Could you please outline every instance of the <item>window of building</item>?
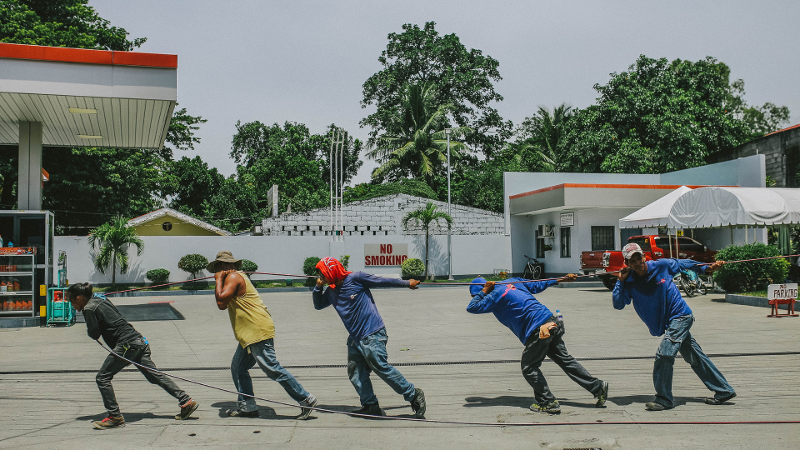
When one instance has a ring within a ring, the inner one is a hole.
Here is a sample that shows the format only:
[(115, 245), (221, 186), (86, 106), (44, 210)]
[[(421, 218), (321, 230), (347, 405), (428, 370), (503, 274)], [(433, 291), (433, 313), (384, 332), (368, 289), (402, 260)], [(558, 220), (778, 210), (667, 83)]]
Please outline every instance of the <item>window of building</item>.
[(540, 238), (540, 234), (538, 228), (535, 232), (535, 252), (536, 258), (545, 258), (545, 252), (544, 248), (545, 240), (544, 238)]
[(571, 256), (571, 235), (570, 237), (571, 227), (562, 227), (560, 230), (560, 257), (566, 258)]
[(171, 222), (170, 222), (167, 221), (162, 223), (162, 228), (163, 230), (168, 232), (169, 231), (173, 228), (173, 226)]
[(591, 229), (592, 251), (607, 250), (611, 250), (615, 249), (614, 242), (614, 236), (615, 226), (592, 226)]

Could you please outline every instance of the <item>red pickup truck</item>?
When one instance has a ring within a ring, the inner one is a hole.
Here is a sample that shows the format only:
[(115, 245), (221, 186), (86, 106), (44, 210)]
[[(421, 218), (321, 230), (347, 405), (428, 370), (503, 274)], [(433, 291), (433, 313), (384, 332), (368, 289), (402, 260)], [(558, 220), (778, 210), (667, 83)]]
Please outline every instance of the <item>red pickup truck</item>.
[[(638, 243), (644, 252), (646, 261), (672, 257), (682, 259), (690, 259), (702, 262), (714, 262), (714, 258), (717, 252), (710, 249), (692, 238), (680, 236), (672, 236), (651, 235), (647, 236), (633, 236), (628, 239), (628, 243)], [(594, 274), (600, 277), (605, 287), (612, 291), (617, 279), (616, 274), (606, 275), (602, 274), (619, 271), (625, 266), (621, 251), (607, 250), (581, 252), (580, 259), (581, 270), (585, 275)]]

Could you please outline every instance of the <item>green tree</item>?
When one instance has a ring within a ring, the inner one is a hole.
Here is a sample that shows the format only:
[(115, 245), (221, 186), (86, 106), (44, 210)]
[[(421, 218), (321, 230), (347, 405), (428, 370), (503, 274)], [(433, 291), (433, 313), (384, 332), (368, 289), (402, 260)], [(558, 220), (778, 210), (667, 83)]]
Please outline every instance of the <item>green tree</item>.
[(367, 79), (363, 85), (362, 107), (376, 105), (376, 111), (362, 120), (360, 124), (371, 128), (369, 143), (374, 145), (380, 135), (395, 132), (392, 127), (403, 99), (406, 85), (428, 83), (435, 86), (435, 105), (452, 105), (451, 112), (456, 126), (469, 128), (474, 131), (467, 138), (467, 144), (479, 149), (488, 155), (499, 149), (511, 132), (511, 122), (504, 122), (497, 111), (490, 105), (503, 99), (494, 89), (494, 83), (502, 79), (498, 70), (499, 62), (477, 49), (467, 49), (455, 34), (440, 36), (435, 29), (435, 22), (427, 22), (422, 28), (413, 24), (403, 24), (403, 33), (389, 33), (387, 46), (378, 59), (383, 69)]
[(742, 102), (730, 83), (728, 66), (711, 57), (695, 62), (679, 60), (653, 59), (643, 55), (625, 72), (614, 74), (606, 85), (594, 85), (599, 94), (597, 104), (576, 112), (570, 120), (566, 134), (559, 145), (565, 164), (564, 169), (569, 171), (590, 172), (663, 173), (703, 165), (707, 154), (733, 147), (743, 142), (749, 134), (744, 123), (735, 116), (735, 110)]
[(428, 184), (421, 180), (415, 179), (403, 179), (396, 182), (377, 184), (362, 183), (350, 188), (346, 188), (343, 195), (343, 201), (346, 203), (366, 200), (378, 197), (397, 194), (403, 194), (431, 199), (437, 199), (437, 195)]
[(88, 0), (0, 0), (0, 42), (50, 46), (126, 51), (139, 47), (145, 42), (147, 38), (137, 38), (132, 41), (127, 39), (128, 33), (125, 29), (111, 26), (109, 21), (100, 17), (92, 7), (88, 6)]
[(560, 154), (560, 145), (566, 133), (569, 120), (573, 112), (572, 107), (562, 103), (553, 109), (552, 113), (545, 106), (539, 106), (535, 114), (525, 119), (517, 130), (518, 143), (531, 148), (539, 158), (539, 164), (538, 171), (554, 172), (559, 171), (564, 162)]
[[(372, 171), (372, 177), (377, 181), (389, 180), (396, 181), (403, 178), (414, 177), (424, 178), (429, 185), (433, 185), (434, 176), (446, 168), (447, 156), (447, 137), (444, 130), (447, 126), (447, 111), (451, 109), (450, 105), (435, 105), (435, 86), (430, 83), (405, 85), (400, 106), (385, 124), (386, 132), (374, 139), (374, 148), (366, 155), (377, 160), (382, 165)], [(455, 140), (466, 132), (466, 128), (453, 128), (451, 132), (450, 151), (452, 161), (460, 159), (465, 145)]]
[(144, 243), (137, 234), (135, 229), (127, 225), (127, 220), (119, 216), (110, 221), (90, 231), (88, 242), (94, 252), (93, 258), (96, 269), (104, 274), (110, 264), (112, 273), (112, 290), (116, 285), (115, 281), (117, 264), (121, 274), (127, 273), (129, 265), (128, 249), (133, 244), (137, 250), (137, 256), (142, 254), (144, 247)]
[(754, 138), (757, 138), (778, 130), (789, 124), (790, 116), (789, 108), (785, 106), (778, 106), (770, 102), (766, 102), (762, 107), (747, 107), (742, 110), (742, 119), (750, 131)]
[(161, 196), (172, 198), (168, 206), (172, 208), (196, 217), (205, 214), (210, 201), (220, 190), (226, 178), (218, 172), (216, 168), (212, 168), (198, 156), (191, 159), (184, 156), (179, 160), (167, 162), (167, 170), (163, 173), (164, 179), (164, 191)]
[(412, 221), (422, 226), (425, 230), (425, 275), (427, 278), (429, 265), (428, 249), (429, 239), (429, 231), (432, 223), (438, 224), (439, 220), (445, 220), (449, 229), (452, 226), (453, 220), (447, 213), (441, 211), (437, 211), (437, 207), (432, 202), (428, 202), (425, 208), (421, 208), (410, 212), (405, 215), (402, 220), (402, 225), (406, 230), (408, 227), (408, 223)]

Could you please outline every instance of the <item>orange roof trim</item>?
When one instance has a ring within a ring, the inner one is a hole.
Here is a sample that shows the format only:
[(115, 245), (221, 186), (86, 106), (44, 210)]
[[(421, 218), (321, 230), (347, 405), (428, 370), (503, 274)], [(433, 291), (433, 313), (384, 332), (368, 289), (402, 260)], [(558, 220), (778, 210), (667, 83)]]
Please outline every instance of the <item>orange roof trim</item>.
[[(589, 188), (612, 189), (666, 189), (673, 190), (682, 186), (680, 185), (643, 185), (621, 184), (589, 184), (567, 183), (557, 185), (519, 194), (513, 195), (508, 198), (514, 199), (559, 189), (570, 188)], [(694, 189), (707, 186), (698, 185), (694, 186), (690, 185), (686, 187)]]
[(764, 137), (770, 136), (776, 134), (789, 130), (794, 129), (800, 127), (800, 124), (795, 124), (797, 125), (792, 126), (779, 130), (766, 134)]
[(91, 64), (137, 66), (163, 68), (177, 68), (177, 55), (148, 53), (81, 49), (77, 48), (55, 47), (2, 43), (0, 43), (0, 58), (35, 60)]

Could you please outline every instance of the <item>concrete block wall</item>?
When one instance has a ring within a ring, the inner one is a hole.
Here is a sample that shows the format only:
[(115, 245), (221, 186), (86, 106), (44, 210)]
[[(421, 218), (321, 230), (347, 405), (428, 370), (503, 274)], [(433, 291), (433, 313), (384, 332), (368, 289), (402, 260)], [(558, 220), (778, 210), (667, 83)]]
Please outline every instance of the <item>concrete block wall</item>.
[[(440, 211), (447, 212), (447, 203), (403, 194), (396, 194), (343, 205), (342, 214), (345, 236), (389, 236), (402, 234), (411, 235), (425, 234), (424, 227), (409, 223), (408, 229), (402, 228), (402, 218), (411, 211), (424, 207), (429, 202), (434, 203)], [(297, 213), (264, 219), (262, 223), (262, 231), (265, 236), (330, 236), (331, 213), (329, 208), (322, 208), (302, 213)], [(451, 205), (451, 216), (453, 220), (452, 235), (497, 235), (505, 233), (503, 215), (475, 208), (458, 205)], [(431, 227), (430, 233), (434, 235), (447, 234), (447, 226), (443, 220)]]
[(726, 152), (720, 152), (707, 156), (706, 161), (710, 164), (760, 154), (765, 156), (766, 170), (766, 175), (774, 179), (778, 187), (799, 187), (796, 179), (797, 167), (800, 162), (800, 126), (795, 127), (748, 142)]

